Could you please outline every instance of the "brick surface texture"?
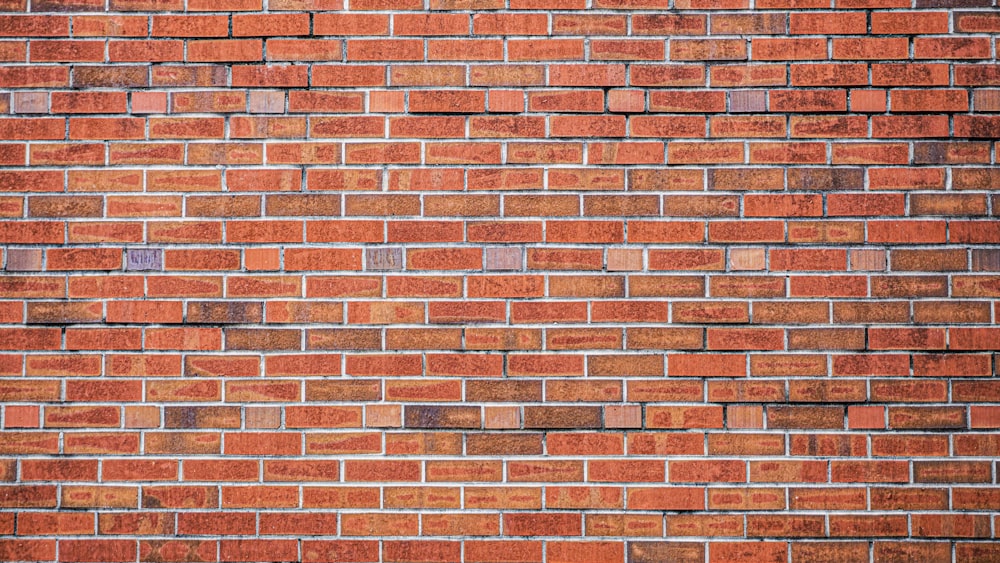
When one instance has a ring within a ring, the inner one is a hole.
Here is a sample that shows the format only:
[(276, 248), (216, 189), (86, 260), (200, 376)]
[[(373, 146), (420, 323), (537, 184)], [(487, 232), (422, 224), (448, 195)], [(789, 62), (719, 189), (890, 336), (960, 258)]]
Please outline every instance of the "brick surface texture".
[(0, 561), (608, 562), (629, 563), (1000, 561), (1000, 325), (1000, 44), (1000, 13), (995, 0), (0, 0)]

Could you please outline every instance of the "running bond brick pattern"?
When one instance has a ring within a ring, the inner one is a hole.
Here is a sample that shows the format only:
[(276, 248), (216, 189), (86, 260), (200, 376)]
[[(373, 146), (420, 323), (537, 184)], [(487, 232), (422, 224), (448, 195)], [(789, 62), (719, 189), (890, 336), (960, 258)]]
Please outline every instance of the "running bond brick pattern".
[(657, 562), (998, 561), (1000, 421), (1000, 63), (1000, 11), (993, 0), (0, 0), (0, 401), (0, 559), (42, 561)]

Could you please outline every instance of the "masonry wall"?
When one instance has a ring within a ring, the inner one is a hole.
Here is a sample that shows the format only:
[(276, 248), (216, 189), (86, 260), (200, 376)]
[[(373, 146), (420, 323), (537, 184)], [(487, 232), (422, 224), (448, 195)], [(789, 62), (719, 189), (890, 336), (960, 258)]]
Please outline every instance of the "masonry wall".
[(107, 0), (0, 0), (0, 401), (0, 559), (42, 561), (659, 562), (998, 561), (1000, 418), (1000, 220), (1000, 65), (996, 64), (1000, 14), (991, 0)]

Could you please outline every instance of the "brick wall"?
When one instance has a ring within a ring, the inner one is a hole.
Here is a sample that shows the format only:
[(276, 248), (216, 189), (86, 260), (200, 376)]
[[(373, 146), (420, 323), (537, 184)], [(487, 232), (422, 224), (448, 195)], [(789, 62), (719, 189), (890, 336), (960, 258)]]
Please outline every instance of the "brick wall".
[(1000, 315), (1000, 65), (996, 64), (1000, 15), (993, 0), (107, 0), (0, 0), (0, 401), (0, 559), (52, 561), (650, 562), (997, 561)]

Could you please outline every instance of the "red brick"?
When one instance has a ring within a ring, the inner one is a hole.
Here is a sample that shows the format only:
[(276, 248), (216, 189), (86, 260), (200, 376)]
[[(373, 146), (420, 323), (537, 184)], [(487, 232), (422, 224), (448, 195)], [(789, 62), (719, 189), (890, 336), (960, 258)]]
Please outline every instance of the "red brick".
[[(410, 561), (759, 560), (951, 560), (995, 558), (985, 540), (997, 499), (988, 491), (1000, 422), (995, 376), (1000, 259), (992, 165), (1000, 128), (1000, 67), (989, 62), (1000, 22), (984, 0), (760, 0), (593, 0), (351, 0), (274, 0), (267, 15), (260, 0), (113, 0), (103, 16), (95, 0), (36, 0), (0, 0), (1, 113), (0, 180), (0, 263), (9, 274), (0, 280), (0, 396), (4, 397), (0, 504), (40, 511), (0, 515), (0, 559), (165, 559)], [(163, 256), (162, 269), (115, 275), (146, 244)], [(291, 533), (375, 538), (290, 540)]]

